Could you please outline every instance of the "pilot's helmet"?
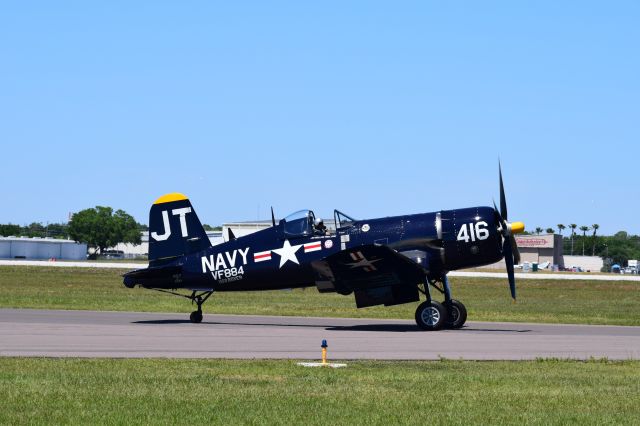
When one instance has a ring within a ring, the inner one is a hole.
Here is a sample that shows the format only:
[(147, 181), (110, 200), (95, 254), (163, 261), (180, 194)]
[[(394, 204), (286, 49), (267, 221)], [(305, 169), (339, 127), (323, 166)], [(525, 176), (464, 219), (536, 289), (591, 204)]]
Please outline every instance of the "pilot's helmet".
[(322, 224), (323, 224), (323, 219), (319, 218), (315, 218), (314, 223), (314, 224), (316, 227)]

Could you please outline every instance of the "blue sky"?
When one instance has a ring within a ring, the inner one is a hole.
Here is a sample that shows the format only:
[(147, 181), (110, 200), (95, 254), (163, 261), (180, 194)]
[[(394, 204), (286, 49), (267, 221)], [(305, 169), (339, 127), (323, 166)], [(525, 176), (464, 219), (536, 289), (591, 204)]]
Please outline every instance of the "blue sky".
[(4, 2), (0, 15), (0, 193), (3, 199), (0, 222), (63, 221), (68, 213), (101, 204), (124, 209), (146, 224), (151, 202), (166, 191), (187, 193), (204, 223), (217, 224), (234, 220), (266, 219), (271, 204), (279, 217), (303, 207), (327, 217), (337, 208), (357, 217), (373, 217), (488, 204), (498, 197), (497, 162), (502, 160), (511, 220), (524, 220), (529, 228), (554, 226), (558, 223), (600, 224), (603, 234), (622, 230), (640, 234), (638, 189), (640, 157), (640, 2), (509, 2), (321, 2), (111, 2)]

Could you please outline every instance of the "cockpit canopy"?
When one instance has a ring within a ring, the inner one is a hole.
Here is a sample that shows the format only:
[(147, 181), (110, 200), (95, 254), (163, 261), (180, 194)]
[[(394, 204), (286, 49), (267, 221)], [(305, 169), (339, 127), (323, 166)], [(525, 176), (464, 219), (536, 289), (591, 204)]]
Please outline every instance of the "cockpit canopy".
[(284, 231), (286, 235), (297, 236), (304, 236), (313, 234), (315, 218), (315, 213), (311, 210), (300, 210), (289, 215), (284, 218)]
[(337, 229), (343, 229), (352, 226), (355, 219), (337, 210), (334, 210), (334, 224), (329, 223), (325, 225), (316, 223), (316, 216), (312, 210), (304, 210), (300, 210), (289, 215), (280, 221), (283, 226), (285, 235), (293, 237), (315, 235), (330, 235), (335, 233)]
[(335, 224), (336, 228), (344, 228), (352, 226), (353, 222), (357, 221), (356, 220), (340, 211), (336, 209), (335, 211), (334, 209), (334, 216)]

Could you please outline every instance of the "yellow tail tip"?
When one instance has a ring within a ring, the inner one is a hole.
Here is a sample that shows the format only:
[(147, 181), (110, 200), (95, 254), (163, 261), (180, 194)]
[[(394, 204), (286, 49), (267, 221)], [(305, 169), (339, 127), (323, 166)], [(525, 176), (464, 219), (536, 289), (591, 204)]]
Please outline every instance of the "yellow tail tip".
[(158, 198), (154, 203), (154, 204), (158, 204), (171, 202), (185, 200), (189, 199), (183, 194), (179, 193), (178, 193), (168, 193)]
[(518, 234), (524, 232), (525, 228), (525, 224), (522, 222), (512, 222), (511, 225), (511, 233), (514, 234)]

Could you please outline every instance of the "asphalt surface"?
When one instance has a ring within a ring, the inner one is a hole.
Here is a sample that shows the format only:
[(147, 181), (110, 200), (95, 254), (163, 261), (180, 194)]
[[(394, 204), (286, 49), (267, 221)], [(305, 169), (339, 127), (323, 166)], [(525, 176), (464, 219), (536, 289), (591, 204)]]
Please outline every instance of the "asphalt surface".
[(321, 339), (328, 339), (330, 359), (436, 359), (440, 358), (480, 360), (515, 360), (553, 357), (579, 359), (606, 357), (610, 359), (640, 359), (640, 327), (601, 326), (471, 322), (461, 330), (446, 330), (435, 332), (420, 332), (413, 321), (394, 320), (250, 316), (205, 314), (202, 324), (192, 324), (184, 314), (0, 309), (0, 356), (99, 357), (240, 358), (287, 358), (311, 360), (319, 358)]

